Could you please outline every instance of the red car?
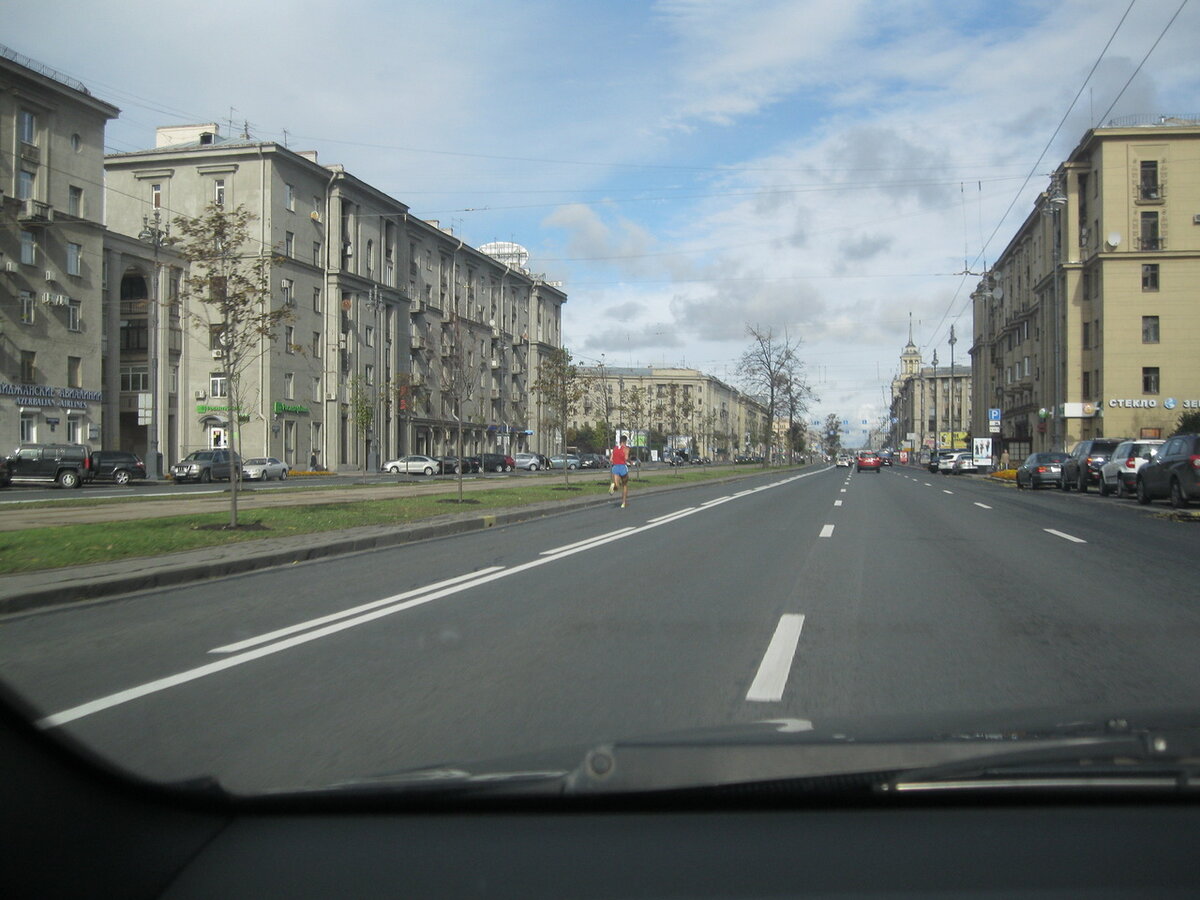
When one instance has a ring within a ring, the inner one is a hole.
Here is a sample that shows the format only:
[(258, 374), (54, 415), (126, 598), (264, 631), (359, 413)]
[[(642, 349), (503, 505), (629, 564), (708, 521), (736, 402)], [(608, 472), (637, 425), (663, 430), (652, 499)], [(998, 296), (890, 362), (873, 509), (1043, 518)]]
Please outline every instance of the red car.
[(870, 451), (862, 451), (858, 453), (856, 460), (856, 471), (861, 472), (865, 470), (871, 470), (877, 473), (881, 471), (883, 462), (877, 453)]

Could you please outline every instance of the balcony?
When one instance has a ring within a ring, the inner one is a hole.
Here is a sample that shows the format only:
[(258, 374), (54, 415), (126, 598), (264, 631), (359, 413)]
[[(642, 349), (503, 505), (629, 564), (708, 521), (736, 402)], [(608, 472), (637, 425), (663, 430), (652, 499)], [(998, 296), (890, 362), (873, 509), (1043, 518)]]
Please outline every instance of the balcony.
[(1149, 237), (1140, 237), (1138, 243), (1139, 249), (1143, 251), (1160, 251), (1165, 249), (1165, 242), (1161, 237), (1155, 236)]
[(1161, 183), (1140, 183), (1137, 189), (1137, 201), (1140, 203), (1162, 203), (1165, 199), (1165, 185)]
[(45, 227), (53, 224), (53, 208), (47, 203), (32, 199), (22, 200), (22, 205), (17, 215), (18, 222), (25, 227)]

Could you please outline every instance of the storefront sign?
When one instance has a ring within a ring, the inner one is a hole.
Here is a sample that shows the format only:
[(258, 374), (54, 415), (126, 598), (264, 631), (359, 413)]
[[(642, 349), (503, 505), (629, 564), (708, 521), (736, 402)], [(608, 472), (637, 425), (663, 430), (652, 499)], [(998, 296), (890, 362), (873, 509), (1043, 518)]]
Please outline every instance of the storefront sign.
[(0, 396), (13, 396), (19, 404), (26, 406), (59, 406), (66, 409), (75, 409), (86, 410), (88, 402), (102, 402), (104, 394), (100, 391), (93, 391), (80, 388), (24, 384), (0, 383)]
[(300, 405), (291, 405), (276, 401), (273, 405), (273, 414), (280, 414), (289, 413), (299, 415), (310, 415), (310, 408)]

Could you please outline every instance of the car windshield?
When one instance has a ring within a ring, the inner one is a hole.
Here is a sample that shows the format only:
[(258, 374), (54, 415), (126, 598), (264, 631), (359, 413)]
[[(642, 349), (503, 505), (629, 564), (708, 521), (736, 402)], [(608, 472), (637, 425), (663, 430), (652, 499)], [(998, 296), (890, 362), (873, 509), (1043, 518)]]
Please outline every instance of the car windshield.
[[(1200, 604), (1195, 603), (1200, 463), (1177, 438), (1200, 432), (1200, 65), (1200, 2), (853, 3), (695, 1), (309, 4), (297, 15), (162, 2), (151, 15), (72, 15), (78, 2), (29, 0), (6, 7), (0, 59), (0, 441), (26, 450), (0, 476), (0, 682), (42, 729), (155, 782), (259, 795), (377, 783), (503, 787), (512, 773), (560, 772), (572, 787), (623, 784), (594, 770), (635, 743), (725, 750), (749, 779), (788, 776), (787, 766), (731, 748), (822, 740), (847, 768), (864, 744), (920, 739), (945, 756), (958, 740), (1200, 711)], [(666, 754), (653, 764), (702, 781), (718, 770)], [(84, 446), (128, 451), (89, 459)], [(913, 758), (900, 750), (877, 773)]]

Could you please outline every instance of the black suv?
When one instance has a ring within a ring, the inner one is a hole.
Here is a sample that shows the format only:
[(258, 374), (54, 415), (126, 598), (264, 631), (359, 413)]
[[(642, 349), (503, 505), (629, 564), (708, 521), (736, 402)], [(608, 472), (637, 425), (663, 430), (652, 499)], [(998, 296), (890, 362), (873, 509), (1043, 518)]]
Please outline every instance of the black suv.
[(1200, 435), (1196, 434), (1173, 435), (1160, 447), (1154, 457), (1138, 470), (1136, 488), (1138, 503), (1147, 504), (1153, 499), (1168, 498), (1174, 508), (1186, 508), (1192, 500), (1200, 500)]
[(98, 451), (92, 454), (93, 477), (98, 480), (110, 480), (119, 485), (126, 485), (133, 479), (147, 479), (147, 472), (143, 460), (134, 453), (126, 451)]
[(93, 478), (92, 451), (87, 445), (78, 444), (24, 443), (7, 459), (10, 480), (19, 483), (55, 483), (64, 488), (77, 488)]
[(1078, 443), (1062, 465), (1061, 490), (1068, 491), (1074, 486), (1081, 493), (1086, 493), (1090, 485), (1098, 485), (1101, 479), (1100, 468), (1106, 463), (1117, 446), (1130, 438), (1111, 438), (1082, 440)]

